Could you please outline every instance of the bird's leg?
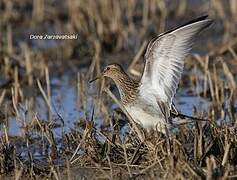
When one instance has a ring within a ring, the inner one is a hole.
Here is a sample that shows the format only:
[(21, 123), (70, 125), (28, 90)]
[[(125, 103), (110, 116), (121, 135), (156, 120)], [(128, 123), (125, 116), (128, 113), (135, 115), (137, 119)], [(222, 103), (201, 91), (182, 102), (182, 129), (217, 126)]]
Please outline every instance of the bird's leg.
[(171, 112), (176, 115), (180, 114), (179, 113), (174, 104), (173, 102), (171, 105)]
[(164, 102), (157, 99), (157, 101), (156, 101), (161, 111), (161, 112), (163, 115), (165, 119), (165, 122), (168, 123), (168, 119), (170, 115), (170, 110), (167, 104), (167, 103)]

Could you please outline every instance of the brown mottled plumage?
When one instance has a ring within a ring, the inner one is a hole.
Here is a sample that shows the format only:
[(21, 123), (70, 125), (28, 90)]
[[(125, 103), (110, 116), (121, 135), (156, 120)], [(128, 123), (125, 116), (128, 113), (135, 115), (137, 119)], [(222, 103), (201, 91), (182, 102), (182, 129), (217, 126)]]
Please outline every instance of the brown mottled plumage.
[(124, 106), (134, 101), (138, 95), (139, 91), (139, 81), (133, 79), (128, 76), (123, 69), (119, 64), (111, 64), (106, 67), (103, 72), (103, 76), (108, 77), (110, 77), (115, 83), (118, 88), (120, 95), (121, 101)]
[(180, 121), (178, 122), (174, 120), (170, 121), (172, 106), (172, 101), (176, 91), (183, 70), (185, 57), (187, 56), (192, 47), (193, 41), (197, 34), (212, 24), (212, 19), (207, 19), (207, 15), (196, 19), (184, 25), (159, 35), (159, 36), (151, 41), (148, 45), (145, 55), (146, 62), (141, 80), (137, 81), (129, 77), (119, 64), (113, 64), (109, 65), (105, 68), (100, 77), (103, 76), (111, 78), (115, 83), (118, 88), (120, 95), (122, 104), (131, 117), (146, 128), (155, 128), (162, 132), (165, 132), (165, 127), (170, 127), (175, 124), (180, 124)]
[[(160, 111), (156, 111), (156, 109), (149, 104), (146, 100), (141, 97), (139, 87), (140, 89), (141, 85), (140, 81), (130, 78), (119, 64), (114, 63), (109, 65), (105, 67), (101, 74), (101, 75), (90, 81), (91, 82), (101, 77), (108, 77), (112, 79), (115, 83), (119, 91), (121, 103), (131, 116), (133, 117), (133, 111), (137, 114), (141, 113), (139, 117), (144, 118), (149, 121), (149, 116), (145, 116), (148, 114), (153, 116), (151, 117), (155, 117), (163, 113)], [(157, 125), (160, 127), (157, 129), (164, 129), (163, 125), (164, 123)], [(137, 122), (142, 124), (142, 122), (136, 119), (133, 119)], [(135, 112), (137, 111), (136, 107), (140, 108), (139, 109), (139, 112)], [(152, 119), (151, 123), (154, 123)], [(162, 103), (159, 103), (159, 107), (160, 105)], [(165, 107), (161, 109), (164, 110)], [(135, 109), (132, 108), (135, 107)]]

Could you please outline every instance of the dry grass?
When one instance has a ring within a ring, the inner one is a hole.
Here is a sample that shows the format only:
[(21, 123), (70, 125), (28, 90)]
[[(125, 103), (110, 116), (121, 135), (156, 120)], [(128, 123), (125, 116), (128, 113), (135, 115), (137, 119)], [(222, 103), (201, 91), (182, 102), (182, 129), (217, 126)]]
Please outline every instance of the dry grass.
[[(77, 179), (81, 178), (96, 179), (121, 179), (125, 178), (142, 179), (146, 178), (153, 179), (226, 179), (237, 178), (237, 123), (236, 104), (237, 40), (236, 28), (237, 22), (236, 1), (212, 1), (195, 4), (191, 1), (172, 2), (151, 0), (147, 1), (114, 1), (110, 0), (88, 1), (48, 1), (38, 0), (32, 1), (26, 0), (19, 2), (15, 0), (11, 1), (3, 0), (0, 4), (1, 29), (0, 40), (0, 124), (1, 131), (0, 144), (0, 177), (13, 179), (28, 178)], [(198, 117), (210, 119), (211, 123), (207, 122), (196, 122), (191, 125), (185, 125), (168, 138), (156, 132), (148, 133), (130, 120), (131, 130), (125, 134), (121, 134), (121, 124), (126, 119), (121, 111), (109, 108), (113, 102), (118, 103), (117, 99), (108, 88), (108, 83), (103, 80), (97, 83), (98, 94), (92, 94), (88, 92), (88, 79), (98, 74), (105, 64), (115, 62), (123, 64), (131, 75), (139, 77), (143, 65), (142, 60), (147, 41), (161, 32), (167, 27), (172, 27), (188, 20), (187, 17), (198, 16), (207, 13), (215, 20), (215, 24), (201, 36), (196, 48), (198, 53), (191, 55), (187, 61), (180, 87), (188, 89), (188, 94), (202, 97), (210, 102), (209, 109), (202, 111), (197, 107), (193, 107), (193, 114)], [(75, 81), (74, 85), (78, 95), (77, 99), (78, 107), (85, 115), (78, 123), (76, 129), (64, 130), (64, 120), (52, 103), (51, 77), (58, 77), (70, 70), (75, 76), (69, 77)], [(79, 40), (42, 41), (29, 39), (29, 34), (45, 34), (43, 33), (66, 34), (78, 33)], [(41, 119), (35, 108), (38, 96), (43, 97), (47, 110), (46, 119)], [(21, 127), (21, 136), (10, 136), (9, 131), (10, 121), (16, 121)], [(59, 139), (54, 131), (57, 126), (63, 130)], [(103, 123), (99, 129), (96, 125), (99, 118), (103, 117)], [(93, 105), (88, 111), (88, 99), (93, 99)]]

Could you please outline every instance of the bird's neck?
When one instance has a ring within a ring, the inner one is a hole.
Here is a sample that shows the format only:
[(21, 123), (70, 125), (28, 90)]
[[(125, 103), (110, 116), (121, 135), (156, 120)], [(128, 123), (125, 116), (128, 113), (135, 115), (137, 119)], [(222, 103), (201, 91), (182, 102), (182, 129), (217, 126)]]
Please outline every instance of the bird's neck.
[(119, 91), (122, 104), (126, 105), (127, 104), (132, 103), (134, 101), (138, 94), (139, 82), (129, 77), (126, 73), (121, 73), (120, 71), (119, 75), (112, 79), (114, 80), (117, 87)]

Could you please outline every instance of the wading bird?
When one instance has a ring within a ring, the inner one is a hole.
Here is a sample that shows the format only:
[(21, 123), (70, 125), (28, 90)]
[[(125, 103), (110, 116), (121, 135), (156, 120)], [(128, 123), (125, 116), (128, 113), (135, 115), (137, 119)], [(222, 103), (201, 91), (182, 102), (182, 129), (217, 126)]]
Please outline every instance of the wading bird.
[(152, 128), (165, 133), (165, 127), (171, 127), (175, 124), (180, 123), (177, 121), (173, 122), (171, 116), (173, 107), (172, 100), (176, 92), (181, 76), (183, 70), (185, 57), (188, 55), (192, 47), (194, 40), (201, 31), (209, 26), (213, 21), (206, 16), (202, 16), (183, 25), (174, 29), (161, 34), (157, 37), (151, 40), (148, 45), (145, 54), (145, 64), (142, 76), (139, 81), (133, 79), (129, 77), (120, 65), (116, 64), (112, 64), (105, 67), (101, 75), (90, 81), (91, 82), (102, 77), (109, 77), (114, 81), (119, 91), (121, 103), (133, 120), (140, 124), (145, 128), (150, 129)]

